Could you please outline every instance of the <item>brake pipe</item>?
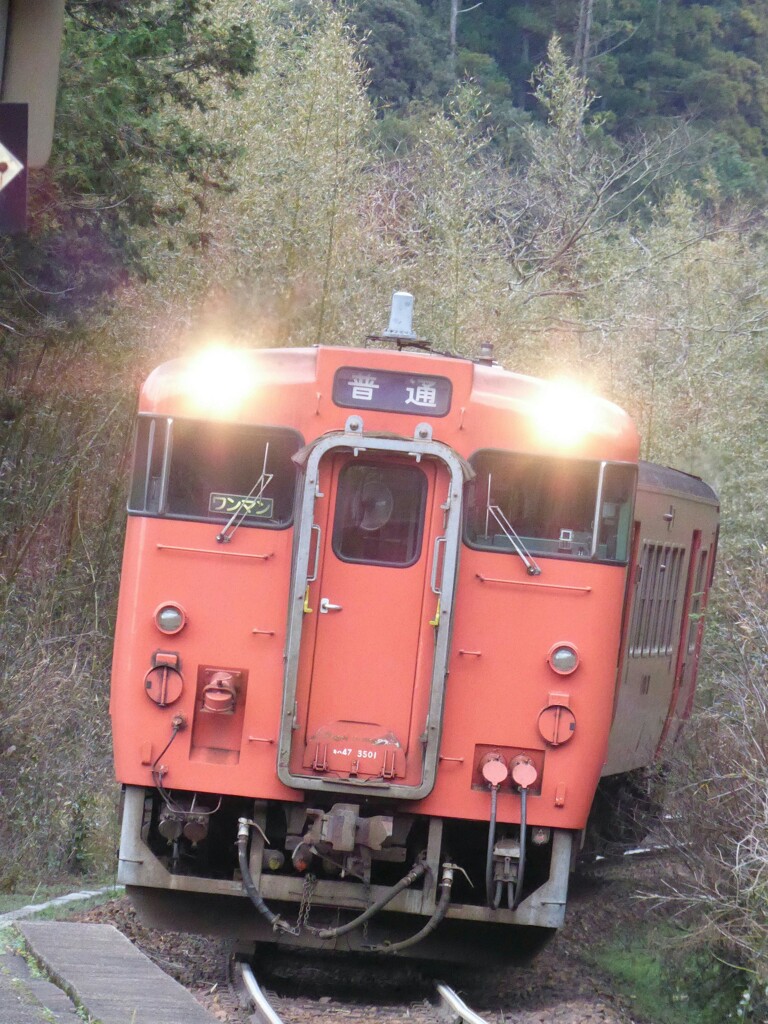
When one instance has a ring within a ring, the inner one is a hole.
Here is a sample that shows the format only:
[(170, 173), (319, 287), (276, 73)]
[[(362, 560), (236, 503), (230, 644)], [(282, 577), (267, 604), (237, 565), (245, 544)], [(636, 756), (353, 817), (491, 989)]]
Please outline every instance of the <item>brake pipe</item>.
[(520, 853), (518, 865), (518, 871), (514, 894), (514, 899), (510, 907), (511, 910), (516, 910), (522, 899), (526, 860), (527, 820), (527, 786), (521, 786), (520, 790), (521, 810), (520, 835)]
[(362, 925), (377, 913), (400, 893), (411, 885), (428, 871), (425, 861), (420, 861), (413, 866), (409, 873), (405, 876), (386, 893), (371, 905), (362, 913), (352, 920), (344, 924), (334, 928), (319, 929), (306, 925), (307, 930), (321, 939), (330, 939), (346, 934)]
[(526, 861), (527, 827), (527, 801), (528, 789), (537, 781), (538, 773), (533, 762), (524, 756), (519, 756), (512, 765), (512, 777), (520, 792), (521, 810), (520, 833), (520, 851), (517, 878), (514, 891), (514, 899), (510, 907), (512, 911), (516, 910), (522, 900)]
[(419, 932), (407, 939), (394, 943), (387, 943), (367, 948), (366, 951), (385, 953), (395, 953), (410, 947), (422, 941), (435, 930), (446, 915), (449, 906), (454, 875), (457, 865), (447, 862), (443, 864), (440, 886), (441, 892), (439, 900), (431, 917)]
[(238, 818), (238, 827), (237, 846), (239, 863), (244, 889), (254, 906), (266, 919), (275, 931), (281, 931), (296, 935), (296, 930), (281, 918), (278, 914), (271, 911), (261, 896), (253, 880), (248, 860), (247, 849), (250, 832), (251, 822), (245, 818)]
[(491, 793), (491, 800), (485, 874), (487, 905), (494, 910), (500, 905), (501, 891), (497, 885), (494, 895), (493, 870), (493, 860), (495, 844), (497, 815), (497, 802), (499, 786), (507, 779), (509, 772), (507, 766), (500, 756), (491, 754), (483, 762), (481, 768), (483, 777), (489, 785)]
[[(493, 875), (493, 856), (495, 844), (497, 808), (498, 785), (491, 784), (491, 804), (487, 847), (485, 876), (487, 905), (492, 908), (498, 908), (500, 900), (500, 892), (494, 894)], [(499, 896), (498, 903), (494, 895)]]

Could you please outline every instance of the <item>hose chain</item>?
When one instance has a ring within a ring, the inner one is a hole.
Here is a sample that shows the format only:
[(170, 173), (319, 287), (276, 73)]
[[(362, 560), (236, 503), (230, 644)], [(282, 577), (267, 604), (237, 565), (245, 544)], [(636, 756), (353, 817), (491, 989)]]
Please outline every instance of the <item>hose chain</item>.
[(317, 881), (317, 877), (311, 873), (306, 873), (304, 880), (301, 903), (300, 904), (297, 922), (297, 929), (300, 931), (303, 927), (307, 925), (313, 897), (315, 892)]

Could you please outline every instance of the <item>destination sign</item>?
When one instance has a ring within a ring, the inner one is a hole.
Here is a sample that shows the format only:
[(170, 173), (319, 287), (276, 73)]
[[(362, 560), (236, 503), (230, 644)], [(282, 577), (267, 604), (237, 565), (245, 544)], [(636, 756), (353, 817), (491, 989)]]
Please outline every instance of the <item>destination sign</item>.
[(333, 387), (333, 400), (335, 404), (343, 407), (402, 413), (421, 416), (445, 416), (450, 410), (452, 391), (452, 382), (445, 377), (408, 374), (399, 372), (343, 367), (336, 371)]

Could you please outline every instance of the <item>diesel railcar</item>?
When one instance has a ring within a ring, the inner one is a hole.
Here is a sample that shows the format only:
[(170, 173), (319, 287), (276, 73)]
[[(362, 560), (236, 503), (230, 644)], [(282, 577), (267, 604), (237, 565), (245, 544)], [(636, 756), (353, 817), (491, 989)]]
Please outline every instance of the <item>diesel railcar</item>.
[(230, 935), (241, 942), (466, 959), (469, 951), (504, 953), (513, 934), (544, 935), (563, 922), (570, 870), (584, 835), (596, 791), (661, 758), (690, 710), (716, 544), (718, 509), (715, 493), (696, 477), (640, 461), (638, 434), (629, 416), (608, 401), (502, 369), (485, 350), (477, 360), (433, 353), (411, 332), (409, 295), (401, 294), (388, 333), (363, 347), (217, 351), (170, 361), (152, 372), (141, 391), (115, 643), (111, 707), (117, 777), (124, 787), (119, 877), (149, 924)]

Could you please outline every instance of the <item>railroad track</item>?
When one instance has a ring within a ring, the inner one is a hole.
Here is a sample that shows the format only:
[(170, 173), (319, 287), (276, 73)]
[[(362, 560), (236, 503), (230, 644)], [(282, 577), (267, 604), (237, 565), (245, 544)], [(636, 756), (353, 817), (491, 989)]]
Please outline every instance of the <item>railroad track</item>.
[[(243, 985), (254, 1008), (253, 1021), (259, 1024), (283, 1024), (282, 1020), (270, 1003), (266, 995), (257, 980), (250, 965), (241, 962), (240, 972)], [(452, 1021), (456, 1024), (488, 1024), (485, 1020), (469, 1008), (453, 989), (439, 981), (436, 985), (436, 992), (446, 1021)]]
[(443, 983), (437, 983), (437, 992), (440, 999), (440, 1005), (446, 1010), (453, 1014), (453, 1020), (456, 1022), (464, 1022), (464, 1024), (486, 1024), (485, 1020), (469, 1008), (451, 988)]

